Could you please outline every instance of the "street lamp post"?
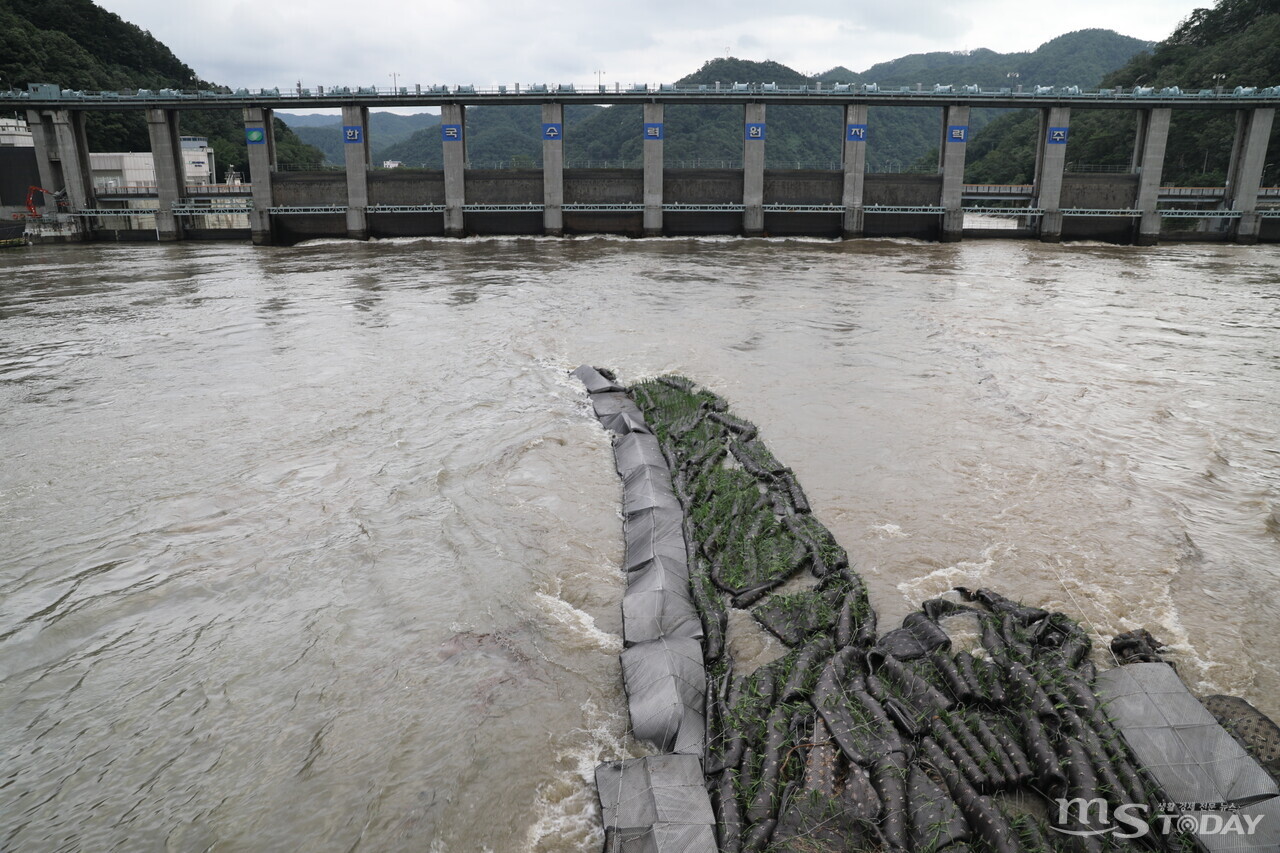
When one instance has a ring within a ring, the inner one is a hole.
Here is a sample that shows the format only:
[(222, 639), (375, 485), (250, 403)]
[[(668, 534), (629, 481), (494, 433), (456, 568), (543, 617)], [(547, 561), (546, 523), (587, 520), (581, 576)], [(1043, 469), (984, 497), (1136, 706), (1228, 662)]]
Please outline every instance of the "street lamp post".
[(398, 93), (398, 73), (393, 72), (388, 75), (391, 76), (393, 80), (393, 94)]

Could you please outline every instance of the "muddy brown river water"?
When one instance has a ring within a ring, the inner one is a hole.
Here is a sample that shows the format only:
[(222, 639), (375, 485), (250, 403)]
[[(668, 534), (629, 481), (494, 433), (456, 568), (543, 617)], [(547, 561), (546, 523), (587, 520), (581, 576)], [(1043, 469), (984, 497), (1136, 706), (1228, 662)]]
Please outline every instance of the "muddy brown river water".
[[(1169, 246), (1150, 249), (980, 240), (947, 246), (897, 241), (496, 239), (313, 243), (269, 250), (229, 244), (26, 248), (0, 255), (0, 847), (9, 850), (280, 850), (581, 851), (600, 843), (591, 773), (599, 761), (633, 754), (620, 679), (620, 490), (607, 440), (568, 370), (583, 362), (614, 367), (625, 381), (678, 371), (719, 392), (798, 475), (817, 513), (851, 554), (885, 626), (953, 585), (986, 586), (1081, 619), (1100, 639), (1141, 625), (1171, 645), (1181, 673), (1196, 691), (1236, 693), (1280, 717), (1280, 247)], [(770, 640), (748, 635), (739, 656), (768, 656)]]

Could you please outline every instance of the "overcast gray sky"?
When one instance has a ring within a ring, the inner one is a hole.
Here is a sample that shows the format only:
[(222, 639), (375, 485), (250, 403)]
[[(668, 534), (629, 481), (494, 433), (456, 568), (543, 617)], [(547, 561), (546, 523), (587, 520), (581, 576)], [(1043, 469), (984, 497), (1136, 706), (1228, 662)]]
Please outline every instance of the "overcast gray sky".
[(1145, 40), (1160, 41), (1197, 6), (1211, 5), (1211, 0), (1074, 0), (1070, 3), (1029, 3), (1018, 0), (806, 0), (802, 3), (752, 0), (653, 0), (631, 3), (567, 0), (542, 3), (501, 0), (236, 0), (176, 4), (169, 0), (96, 0), (100, 5), (157, 36), (204, 79), (235, 87), (364, 85), (391, 86), (394, 72), (399, 84), (596, 83), (671, 82), (718, 55), (777, 61), (803, 72), (818, 73), (840, 64), (859, 72), (876, 63), (912, 53), (987, 48), (1001, 52), (1027, 51), (1062, 33), (1085, 28), (1106, 28)]

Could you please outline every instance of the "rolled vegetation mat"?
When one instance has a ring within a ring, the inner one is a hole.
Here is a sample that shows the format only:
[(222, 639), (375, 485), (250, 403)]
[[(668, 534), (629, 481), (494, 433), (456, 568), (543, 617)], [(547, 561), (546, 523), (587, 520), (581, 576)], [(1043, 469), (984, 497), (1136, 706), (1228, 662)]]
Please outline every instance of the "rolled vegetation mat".
[(814, 686), (824, 667), (835, 651), (835, 645), (829, 636), (819, 636), (809, 642), (801, 649), (779, 694), (780, 702), (791, 702), (806, 699), (812, 695)]
[(881, 803), (881, 813), (879, 828), (881, 834), (890, 847), (902, 850), (911, 850), (911, 844), (908, 826), (906, 793), (907, 765), (906, 757), (900, 752), (891, 752), (877, 758), (872, 769), (871, 777)]
[(734, 768), (723, 771), (715, 785), (716, 796), (713, 801), (716, 809), (717, 821), (717, 840), (720, 853), (737, 853), (742, 847), (742, 818), (737, 799), (738, 770)]
[(743, 853), (760, 853), (765, 850), (768, 845), (778, 821), (772, 818), (752, 825), (745, 835), (742, 846)]
[(775, 813), (783, 753), (788, 741), (788, 731), (791, 714), (787, 705), (776, 705), (767, 719), (766, 739), (760, 754), (760, 768), (755, 779), (755, 789), (746, 812), (747, 818), (753, 825), (766, 820)]
[(939, 680), (945, 687), (945, 692), (958, 703), (967, 705), (975, 702), (978, 697), (976, 692), (961, 672), (955, 660), (945, 653), (939, 652), (934, 652), (926, 659)]
[(1028, 714), (1023, 717), (1022, 734), (1027, 756), (1041, 794), (1047, 798), (1054, 798), (1062, 795), (1067, 786), (1067, 779), (1060, 766), (1058, 754), (1039, 717), (1033, 714)]
[(1005, 660), (1004, 669), (1008, 683), (1012, 689), (1015, 703), (1027, 709), (1038, 716), (1048, 724), (1055, 726), (1060, 722), (1060, 714), (1034, 677), (1024, 665), (1014, 660)]
[[(918, 718), (926, 717), (955, 707), (956, 701), (945, 695), (920, 674), (890, 654), (883, 653), (877, 648), (867, 653), (866, 659), (870, 673), (876, 677), (875, 682), (868, 678), (868, 684), (884, 685), (884, 691), (905, 703), (914, 709)], [(876, 695), (883, 701), (884, 696)]]
[(979, 679), (975, 666), (975, 658), (967, 651), (961, 651), (954, 656), (953, 661), (957, 671), (964, 680), (970, 699), (961, 699), (961, 701), (980, 701), (987, 695)]
[(718, 661), (723, 656), (728, 616), (723, 603), (716, 591), (710, 575), (709, 566), (705, 559), (699, 556), (690, 564), (689, 583), (693, 601), (702, 623), (704, 646), (704, 658), (707, 663)]
[(907, 787), (907, 800), (912, 850), (922, 853), (933, 853), (953, 849), (953, 845), (969, 841), (972, 835), (970, 828), (959, 807), (944, 788), (929, 775), (924, 766), (914, 762), (909, 769)]
[(948, 713), (940, 716), (948, 729), (977, 765), (982, 774), (986, 777), (987, 785), (982, 790), (990, 792), (1007, 787), (1008, 780), (998, 759), (991, 756), (988, 750), (971, 730), (965, 720), (963, 714)]
[(970, 754), (938, 716), (931, 720), (930, 735), (935, 743), (940, 746), (954, 765), (975, 789), (987, 789), (990, 785), (990, 780), (982, 770), (976, 758)]
[(830, 574), (818, 586), (789, 593), (771, 595), (751, 611), (753, 617), (789, 647), (798, 647), (813, 635), (832, 635), (842, 612), (844, 603), (850, 591), (851, 585), (842, 574)]
[(980, 794), (936, 743), (927, 739), (923, 742), (925, 758), (937, 772), (968, 822), (975, 835), (994, 853), (1021, 853), (1017, 834), (992, 800)]
[(965, 725), (977, 740), (993, 767), (997, 767), (1001, 779), (1000, 787), (1009, 788), (1017, 787), (1030, 779), (1031, 774), (1019, 749), (1018, 754), (1022, 764), (1020, 769), (1011, 751), (1016, 747), (1000, 740), (989, 723), (979, 715), (973, 714), (963, 716)]

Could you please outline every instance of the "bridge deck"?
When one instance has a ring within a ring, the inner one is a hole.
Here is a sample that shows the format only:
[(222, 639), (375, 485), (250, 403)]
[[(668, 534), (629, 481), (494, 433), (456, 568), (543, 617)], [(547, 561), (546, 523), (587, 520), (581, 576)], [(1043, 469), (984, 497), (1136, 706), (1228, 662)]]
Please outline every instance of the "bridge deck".
[(1102, 89), (1087, 92), (1076, 87), (1031, 87), (1031, 91), (983, 90), (976, 86), (884, 87), (835, 84), (790, 87), (765, 84), (700, 85), (688, 86), (639, 84), (628, 87), (520, 86), (477, 89), (472, 86), (406, 86), (396, 90), (371, 87), (285, 90), (272, 89), (220, 91), (139, 90), (128, 92), (93, 92), (58, 89), (55, 85), (39, 91), (0, 90), (0, 106), (7, 108), (54, 108), (79, 110), (178, 109), (232, 109), (250, 107), (278, 109), (332, 108), (350, 105), (372, 107), (438, 107), (446, 105), (507, 105), (537, 103), (586, 104), (666, 103), (671, 104), (808, 104), (891, 106), (933, 106), (962, 105), (999, 108), (1066, 107), (1097, 109), (1147, 109), (1159, 107), (1228, 110), (1280, 106), (1280, 87), (1239, 87), (1231, 91), (1200, 90), (1186, 93), (1174, 87), (1160, 89)]

